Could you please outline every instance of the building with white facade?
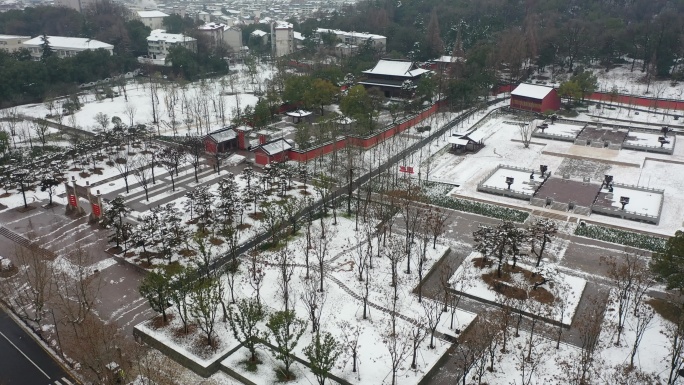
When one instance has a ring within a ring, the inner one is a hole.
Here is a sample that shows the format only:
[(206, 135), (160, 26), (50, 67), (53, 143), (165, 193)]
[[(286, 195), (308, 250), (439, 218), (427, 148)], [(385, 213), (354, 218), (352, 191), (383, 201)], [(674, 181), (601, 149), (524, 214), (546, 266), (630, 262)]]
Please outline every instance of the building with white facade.
[[(88, 50), (105, 49), (111, 54), (113, 53), (113, 45), (92, 39), (72, 37), (52, 36), (47, 36), (48, 43), (52, 50), (54, 55), (58, 57), (63, 58), (74, 56), (80, 52)], [(29, 50), (34, 60), (40, 60), (42, 56), (44, 43), (43, 36), (39, 36), (32, 39), (22, 42), (23, 47)]]
[(137, 11), (136, 13), (139, 20), (146, 26), (153, 30), (159, 29), (163, 29), (163, 18), (170, 16), (164, 12), (158, 11)]
[(236, 27), (231, 27), (225, 24), (219, 23), (208, 23), (197, 28), (199, 32), (208, 37), (211, 47), (215, 48), (219, 46), (223, 46), (232, 52), (239, 52), (243, 45), (242, 36), (242, 31)]
[(272, 49), (274, 57), (281, 57), (293, 53), (295, 49), (294, 29), (292, 24), (285, 22), (279, 21), (271, 24)]
[(191, 37), (186, 36), (182, 34), (172, 34), (168, 33), (164, 30), (159, 29), (157, 30), (153, 30), (147, 39), (148, 47), (148, 55), (150, 58), (157, 59), (160, 57), (165, 57), (172, 48), (180, 46), (192, 51), (196, 51), (197, 45), (197, 40)]
[(54, 4), (58, 7), (64, 7), (74, 9), (80, 12), (82, 12), (89, 7), (96, 3), (97, 0), (55, 0)]
[[(355, 46), (354, 49), (368, 44), (383, 54), (386, 50), (387, 39), (385, 36), (373, 34), (354, 32), (348, 32), (339, 30), (320, 28), (318, 28), (315, 33), (316, 38), (320, 41), (322, 40), (322, 36), (326, 34), (333, 34), (339, 42), (347, 46)], [(347, 52), (351, 52), (350, 48)]]
[(7, 50), (5, 51), (13, 52), (25, 47), (22, 44), (23, 42), (31, 39), (30, 36), (4, 35), (0, 35), (0, 49)]

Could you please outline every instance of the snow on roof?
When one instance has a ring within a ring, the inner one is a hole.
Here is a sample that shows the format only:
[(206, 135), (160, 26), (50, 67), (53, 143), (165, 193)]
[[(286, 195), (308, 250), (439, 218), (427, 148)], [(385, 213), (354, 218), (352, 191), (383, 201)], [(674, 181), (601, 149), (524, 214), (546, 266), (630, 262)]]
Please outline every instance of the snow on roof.
[(229, 27), (226, 25), (221, 23), (217, 23), (211, 22), (209, 23), (208, 23), (198, 27), (199, 30), (207, 30), (221, 29), (226, 29)]
[(147, 37), (147, 41), (163, 41), (170, 42), (189, 41), (193, 41), (196, 39), (180, 34), (174, 34), (166, 33), (166, 31), (161, 29), (157, 29), (152, 31), (149, 37)]
[(534, 99), (542, 99), (548, 95), (553, 89), (552, 87), (548, 87), (523, 83), (515, 88), (511, 93), (511, 95), (533, 98)]
[(461, 62), (465, 61), (465, 58), (455, 56), (451, 56), (445, 55), (444, 56), (440, 56), (439, 58), (433, 60), (433, 62), (444, 63)]
[(247, 131), (252, 131), (252, 127), (245, 125), (241, 125), (237, 127), (234, 129), (238, 131), (249, 132)]
[(463, 138), (459, 136), (450, 136), (448, 139), (448, 143), (453, 144), (465, 146), (466, 145), (470, 142), (469, 141), (465, 139), (461, 139)]
[(226, 128), (209, 133), (209, 136), (218, 143), (219, 143), (237, 138), (237, 134), (232, 128), (224, 129)]
[(292, 29), (293, 27), (294, 26), (290, 23), (281, 21), (279, 21), (275, 23), (275, 29)]
[(395, 60), (379, 60), (373, 69), (362, 72), (366, 74), (385, 75), (407, 77), (414, 77), (430, 71), (420, 68), (413, 69), (415, 64), (411, 61)]
[(463, 136), (464, 138), (469, 139), (475, 142), (479, 142), (483, 140), (485, 137), (487, 133), (483, 130), (476, 130)]
[(23, 38), (30, 39), (30, 36), (9, 35), (0, 35), (0, 40), (7, 39), (12, 39)]
[(272, 142), (264, 144), (260, 148), (269, 155), (274, 155), (288, 150), (292, 148), (292, 145), (286, 140), (281, 138)]
[(288, 112), (286, 113), (288, 116), (297, 117), (303, 117), (308, 116), (312, 114), (312, 112), (301, 110), (298, 110), (294, 111)]
[(169, 15), (160, 11), (137, 11), (138, 16), (142, 18), (159, 18), (168, 17)]
[(302, 33), (294, 31), (293, 33), (294, 37), (294, 39), (301, 40), (305, 40), (304, 35), (303, 37)]
[(386, 37), (382, 35), (372, 34), (368, 33), (354, 32), (350, 32), (339, 30), (333, 29), (319, 28), (315, 31), (318, 33), (332, 33), (336, 35), (342, 35), (352, 37), (357, 37), (363, 39), (369, 39), (373, 40), (382, 39), (386, 39)]
[(264, 31), (256, 29), (250, 34), (252, 35), (262, 37), (267, 35), (268, 33)]
[[(85, 38), (54, 36), (48, 36), (48, 44), (54, 49), (67, 49), (84, 50), (104, 48), (109, 50), (113, 49), (113, 45), (102, 42), (97, 40)], [(42, 46), (44, 42), (43, 40), (43, 36), (39, 36), (21, 43), (24, 45), (29, 46)]]

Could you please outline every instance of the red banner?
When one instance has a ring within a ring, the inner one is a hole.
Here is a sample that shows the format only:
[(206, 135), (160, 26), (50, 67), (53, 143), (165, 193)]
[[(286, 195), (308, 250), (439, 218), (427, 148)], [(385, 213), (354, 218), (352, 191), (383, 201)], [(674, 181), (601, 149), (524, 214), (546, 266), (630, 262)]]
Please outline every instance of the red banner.
[(74, 207), (77, 207), (78, 204), (76, 195), (70, 194), (69, 193), (68, 200), (70, 205)]
[(99, 217), (100, 217), (101, 213), (101, 210), (99, 205), (94, 203), (91, 204), (92, 208), (92, 212), (94, 216)]
[(413, 167), (409, 166), (399, 166), (399, 170), (400, 172), (409, 173), (413, 174), (414, 172), (414, 171)]

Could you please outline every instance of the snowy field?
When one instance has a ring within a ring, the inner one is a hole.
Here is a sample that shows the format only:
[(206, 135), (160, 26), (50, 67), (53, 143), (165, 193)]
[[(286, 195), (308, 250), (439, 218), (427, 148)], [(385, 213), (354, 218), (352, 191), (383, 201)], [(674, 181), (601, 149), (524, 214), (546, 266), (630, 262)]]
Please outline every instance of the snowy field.
[(663, 143), (659, 142), (658, 138), (662, 136), (661, 134), (644, 132), (630, 131), (624, 142), (628, 144), (641, 146), (645, 146), (671, 149), (674, 145), (676, 140), (674, 136), (668, 137), (668, 141)]
[[(492, 188), (500, 190), (508, 190), (522, 194), (533, 195), (542, 179), (530, 179), (530, 171), (512, 169), (512, 168), (501, 167), (496, 170), (488, 179), (482, 182), (482, 187)], [(510, 186), (510, 189), (506, 182), (508, 177), (513, 178), (513, 182)], [(535, 177), (540, 178), (540, 176), (538, 172)]]
[(537, 128), (537, 132), (538, 132), (550, 135), (561, 136), (576, 137), (580, 133), (583, 128), (583, 125), (565, 123), (561, 123), (557, 122), (552, 124), (551, 125), (549, 121), (548, 127), (542, 131), (540, 128)]
[[(111, 100), (107, 98), (99, 100), (92, 91), (87, 91), (78, 97), (83, 107), (72, 116), (65, 116), (62, 123), (69, 126), (95, 132), (101, 129), (95, 118), (98, 113), (107, 114), (110, 119), (114, 116), (120, 117), (124, 123), (143, 124), (153, 127), (163, 135), (174, 135), (171, 125), (172, 117), (176, 123), (177, 135), (194, 134), (203, 134), (224, 125), (217, 107), (217, 100), (221, 99), (227, 124), (235, 114), (238, 107), (243, 109), (247, 106), (254, 106), (259, 98), (253, 93), (263, 88), (264, 82), (272, 77), (275, 70), (271, 65), (263, 64), (258, 67), (257, 76), (253, 82), (251, 76), (243, 66), (234, 66), (235, 73), (222, 78), (190, 83), (185, 87), (174, 86), (169, 82), (161, 81), (156, 92), (154, 109), (159, 117), (160, 125), (153, 124), (152, 93), (149, 86), (148, 79), (140, 77), (129, 81), (126, 87), (127, 101), (122, 92)], [(19, 106), (16, 110), (20, 114), (44, 119), (50, 112), (46, 102)], [(200, 113), (210, 118), (210, 126), (200, 128), (197, 122), (198, 108), (206, 109)], [(62, 99), (58, 99), (57, 106), (61, 106)], [(170, 112), (173, 105), (174, 113)], [(186, 123), (186, 119), (193, 120)]]
[[(629, 203), (625, 206), (625, 210), (638, 213), (657, 217), (659, 215), (660, 205), (663, 198), (662, 194), (657, 192), (637, 190), (626, 187), (618, 186), (614, 186), (612, 194), (613, 197), (611, 206), (618, 209), (622, 209), (622, 205), (620, 202), (620, 197), (626, 197), (630, 198)], [(604, 188), (602, 192), (610, 194), (608, 190)]]
[[(538, 301), (529, 300), (521, 301), (513, 300), (513, 307), (518, 309), (550, 318), (568, 325), (572, 324), (574, 314), (579, 302), (586, 283), (585, 279), (562, 273), (556, 271), (553, 276), (549, 277), (551, 284), (545, 284), (539, 287), (546, 289), (554, 295), (555, 299), (554, 303), (541, 305)], [(479, 252), (472, 252), (466, 258), (453, 275), (451, 279), (452, 285), (464, 293), (488, 300), (501, 303), (503, 297), (480, 278), (483, 274), (496, 272), (497, 261), (495, 260), (492, 268), (480, 269), (474, 265), (473, 259), (482, 257)], [(533, 291), (532, 286), (521, 280), (515, 284), (527, 292)], [(534, 267), (519, 262), (516, 266), (529, 271), (535, 271)], [(512, 273), (511, 277), (515, 277), (518, 273)]]

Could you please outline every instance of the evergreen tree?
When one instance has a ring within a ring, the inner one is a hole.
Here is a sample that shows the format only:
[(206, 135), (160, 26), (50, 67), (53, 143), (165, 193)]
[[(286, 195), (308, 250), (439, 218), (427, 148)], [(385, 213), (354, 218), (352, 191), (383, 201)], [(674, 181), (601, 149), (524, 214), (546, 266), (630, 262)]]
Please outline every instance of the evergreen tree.
[(326, 332), (322, 333), (316, 333), (310, 344), (304, 348), (304, 353), (311, 365), (311, 370), (316, 377), (319, 385), (324, 385), (330, 371), (334, 366), (337, 359), (341, 353), (341, 346), (330, 333)]

